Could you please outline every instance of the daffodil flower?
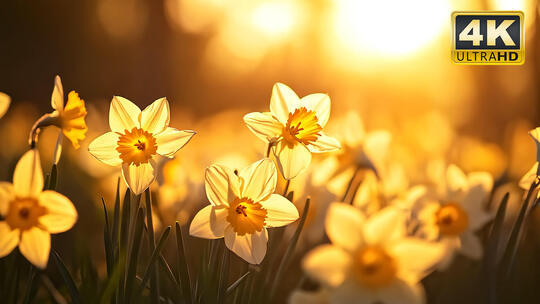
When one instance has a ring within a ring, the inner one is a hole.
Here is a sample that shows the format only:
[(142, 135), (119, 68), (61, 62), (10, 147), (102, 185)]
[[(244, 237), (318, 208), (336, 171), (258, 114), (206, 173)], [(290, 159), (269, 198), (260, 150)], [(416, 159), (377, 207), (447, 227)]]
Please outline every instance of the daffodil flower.
[(13, 177), (13, 184), (6, 182), (0, 182), (0, 258), (7, 255), (18, 245), (21, 253), (34, 265), (42, 269), (46, 267), (48, 261), (51, 244), (50, 235), (70, 230), (77, 220), (77, 212), (70, 200), (64, 196), (54, 191), (48, 190), (43, 191), (44, 181), (38, 152), (34, 148), (24, 154), (16, 165)]
[(225, 238), (225, 246), (249, 263), (254, 264), (261, 263), (266, 253), (268, 234), (266, 228), (279, 227), (290, 224), (298, 219), (299, 215), (295, 206), (288, 200), (281, 195), (273, 194), (277, 181), (277, 173), (274, 163), (267, 158), (256, 162), (236, 174), (229, 168), (219, 165), (213, 165), (207, 168), (205, 176), (205, 187), (208, 198), (211, 204), (198, 212), (191, 223), (190, 232), (192, 236), (210, 239)]
[(133, 193), (140, 194), (147, 189), (155, 178), (155, 169), (156, 165), (155, 158), (159, 155), (170, 158), (191, 139), (195, 132), (188, 130), (178, 130), (169, 126), (170, 116), (169, 104), (166, 98), (160, 98), (141, 111), (139, 107), (127, 99), (116, 95), (111, 101), (109, 115), (109, 123), (111, 131), (100, 136), (92, 141), (89, 146), (89, 152), (99, 160), (108, 165), (122, 167), (122, 175), (126, 183)]
[[(530, 188), (534, 181), (538, 179), (540, 175), (540, 168), (539, 164), (540, 160), (540, 126), (528, 132), (533, 139), (536, 145), (537, 155), (537, 159), (535, 163), (529, 171), (520, 179), (519, 184), (520, 187), (527, 190)], [(537, 196), (540, 197), (540, 192), (538, 192)]]
[(446, 174), (444, 192), (437, 200), (425, 204), (418, 213), (418, 218), (422, 224), (418, 234), (431, 240), (440, 240), (448, 249), (446, 256), (438, 266), (440, 270), (446, 269), (452, 261), (456, 252), (473, 259), (480, 259), (483, 254), (483, 250), (480, 239), (474, 233), (481, 228), (493, 218), (494, 214), (486, 210), (484, 204), (493, 186), (493, 178), (488, 172), (473, 172), (465, 175), (461, 169), (454, 165), (449, 165)]
[(338, 304), (351, 303), (373, 303), (398, 304), (425, 303), (423, 289), (419, 281), (428, 274), (430, 269), (439, 262), (444, 252), (444, 247), (437, 244), (406, 236), (404, 214), (396, 208), (390, 207), (383, 209), (366, 220), (361, 212), (355, 207), (342, 203), (333, 203), (329, 208), (325, 224), (325, 230), (332, 244), (320, 245), (308, 253), (302, 261), (302, 266), (308, 275), (323, 284), (329, 291), (329, 302)]
[(256, 112), (245, 115), (244, 120), (250, 130), (258, 137), (272, 145), (272, 150), (280, 170), (285, 179), (291, 179), (295, 177), (307, 168), (311, 161), (312, 153), (319, 153), (333, 151), (340, 148), (340, 144), (335, 138), (325, 135), (322, 131), (330, 116), (330, 99), (328, 95), (320, 93), (308, 95), (300, 99), (292, 89), (281, 83), (276, 83), (273, 88), (270, 104), (270, 112)]
[(7, 111), (9, 107), (11, 102), (11, 98), (7, 94), (0, 92), (0, 118), (2, 118), (4, 116)]

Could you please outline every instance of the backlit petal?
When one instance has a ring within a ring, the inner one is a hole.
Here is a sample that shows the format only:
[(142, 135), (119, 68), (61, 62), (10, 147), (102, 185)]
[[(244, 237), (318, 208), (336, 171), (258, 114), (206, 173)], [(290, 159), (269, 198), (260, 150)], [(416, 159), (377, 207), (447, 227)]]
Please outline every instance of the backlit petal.
[(247, 234), (240, 236), (236, 234), (231, 226), (228, 226), (225, 230), (225, 243), (228, 248), (244, 260), (251, 264), (260, 264), (264, 258), (267, 248), (268, 234), (266, 229), (264, 227), (261, 232), (256, 232), (253, 234)]
[(316, 141), (308, 145), (309, 150), (314, 153), (321, 153), (335, 151), (340, 149), (341, 145), (338, 140), (332, 137), (328, 136), (321, 132)]
[(378, 294), (377, 300), (382, 303), (397, 304), (422, 304), (426, 302), (425, 296), (423, 288), (421, 284), (414, 284), (401, 280), (395, 280), (392, 284), (383, 290), (381, 290)]
[(300, 99), (297, 95), (291, 88), (284, 84), (280, 83), (276, 83), (273, 87), (271, 99), (270, 104), (270, 111), (282, 124), (286, 124), (290, 113), (294, 112), (294, 110), (299, 104)]
[(0, 92), (0, 118), (3, 117), (9, 108), (11, 101), (11, 99), (7, 94)]
[(207, 196), (211, 204), (218, 206), (219, 205), (224, 205), (228, 206), (235, 198), (240, 196), (240, 181), (239, 179), (230, 168), (218, 164), (214, 164), (206, 169), (205, 176), (205, 188)]
[(331, 104), (329, 96), (327, 94), (319, 93), (314, 93), (316, 94), (311, 94), (301, 98), (300, 102), (301, 106), (305, 106), (308, 109), (315, 111), (318, 120), (319, 126), (323, 127), (327, 124), (330, 114), (330, 104)]
[(93, 140), (89, 145), (88, 150), (95, 158), (108, 165), (114, 166), (118, 166), (122, 164), (122, 161), (120, 157), (120, 153), (116, 149), (118, 145), (119, 135), (114, 132), (108, 132)]
[(155, 101), (144, 109), (141, 114), (140, 119), (140, 124), (142, 129), (150, 133), (157, 134), (163, 131), (168, 127), (170, 120), (170, 113), (169, 104), (166, 98), (160, 98)]
[(10, 202), (15, 198), (15, 194), (13, 185), (11, 183), (5, 182), (0, 182), (0, 215), (5, 215), (7, 212), (9, 205)]
[(389, 206), (374, 214), (367, 220), (364, 229), (365, 239), (368, 244), (379, 244), (383, 245), (391, 241), (399, 238), (405, 236), (405, 216), (402, 210), (396, 207)]
[(461, 244), (461, 248), (459, 249), (460, 253), (472, 259), (478, 260), (482, 257), (483, 253), (483, 248), (480, 239), (476, 235), (471, 232), (467, 232), (460, 235)]
[(523, 189), (527, 190), (531, 187), (532, 183), (536, 180), (537, 176), (537, 172), (539, 167), (539, 163), (537, 161), (525, 174), (520, 180), (519, 182), (519, 186)]
[(273, 161), (268, 158), (260, 160), (241, 170), (240, 169), (239, 176), (243, 179), (243, 183), (241, 196), (244, 197), (251, 198), (255, 203), (266, 199), (269, 195), (273, 193), (276, 187), (277, 179), (277, 172)]
[(39, 222), (46, 228), (48, 232), (53, 234), (64, 232), (72, 228), (75, 223), (76, 223), (78, 216), (77, 212), (72, 202), (65, 196), (54, 191), (47, 190), (41, 193), (38, 198), (39, 204), (47, 209), (47, 213), (39, 218)]
[(395, 258), (398, 265), (400, 273), (399, 275), (412, 281), (417, 282), (429, 273), (430, 270), (434, 270), (437, 264), (442, 260), (446, 253), (446, 248), (444, 245), (437, 242), (430, 242), (418, 239), (410, 238), (404, 238), (391, 244), (388, 248), (389, 254)]
[(297, 209), (295, 205), (283, 196), (276, 194), (271, 194), (267, 200), (260, 202), (263, 208), (267, 209), (267, 214), (265, 220), (265, 227), (279, 227), (290, 224), (295, 221), (299, 218), (299, 214)]
[(460, 168), (452, 164), (448, 166), (446, 177), (447, 189), (448, 195), (448, 199), (454, 200), (459, 198), (460, 194), (467, 189), (468, 182), (466, 176)]
[(291, 179), (295, 177), (304, 171), (309, 165), (311, 161), (311, 153), (307, 147), (301, 143), (297, 143), (290, 147), (285, 141), (280, 141), (274, 146), (272, 150), (276, 159), (279, 168), (285, 179)]
[(109, 118), (109, 124), (112, 131), (115, 132), (124, 133), (125, 130), (131, 130), (135, 127), (139, 127), (139, 118), (141, 111), (138, 106), (133, 103), (127, 99), (119, 96), (114, 96), (112, 100), (110, 105)]
[(37, 149), (31, 149), (22, 156), (16, 165), (13, 177), (13, 182), (15, 194), (20, 197), (35, 197), (42, 191), (44, 183), (42, 169), (39, 156)]
[(190, 235), (197, 237), (209, 239), (215, 239), (224, 237), (224, 233), (225, 229), (229, 224), (226, 219), (228, 212), (228, 208), (218, 208), (212, 205), (208, 205), (202, 209), (196, 214), (191, 223), (189, 231)]
[(351, 255), (339, 247), (337, 246), (326, 244), (317, 247), (306, 254), (302, 261), (302, 268), (310, 277), (326, 285), (334, 287), (342, 283), (347, 276), (348, 271), (352, 265), (352, 259)]
[[(530, 131), (529, 130), (529, 134), (533, 139), (536, 145), (537, 151), (537, 162), (540, 162), (540, 127), (538, 127), (534, 129)], [(540, 173), (540, 169), (537, 170), (537, 175), (539, 175)]]
[(0, 221), (0, 258), (1, 258), (7, 255), (18, 245), (20, 232), (18, 229), (14, 230), (13, 231), (5, 221)]
[(122, 175), (126, 183), (131, 190), (135, 194), (140, 194), (146, 190), (150, 185), (153, 181), (155, 177), (155, 169), (154, 171), (155, 163), (152, 161), (146, 163), (142, 163), (138, 166), (131, 164), (132, 165), (124, 164), (122, 166)]
[(325, 223), (325, 229), (328, 236), (332, 243), (351, 252), (356, 251), (364, 242), (364, 235), (363, 235), (365, 219), (359, 209), (344, 203), (336, 203), (331, 204), (327, 212)]
[(50, 238), (50, 234), (46, 231), (40, 229), (36, 227), (30, 229), (22, 232), (21, 240), (19, 245), (19, 249), (23, 256), (35, 266), (42, 269), (46, 268), (48, 262), (50, 250), (51, 243)]
[(51, 105), (53, 109), (57, 110), (62, 111), (64, 106), (64, 98), (63, 87), (61, 82), (61, 78), (57, 75), (55, 78), (53, 91), (51, 97)]
[(157, 153), (163, 156), (171, 158), (174, 157), (174, 154), (190, 141), (191, 138), (196, 134), (194, 131), (186, 130), (178, 130), (174, 128), (168, 127), (162, 132), (156, 135)]
[(282, 132), (283, 128), (283, 124), (276, 119), (270, 112), (254, 112), (245, 115), (243, 119), (247, 126), (256, 136), (265, 141), (271, 141), (280, 136)]

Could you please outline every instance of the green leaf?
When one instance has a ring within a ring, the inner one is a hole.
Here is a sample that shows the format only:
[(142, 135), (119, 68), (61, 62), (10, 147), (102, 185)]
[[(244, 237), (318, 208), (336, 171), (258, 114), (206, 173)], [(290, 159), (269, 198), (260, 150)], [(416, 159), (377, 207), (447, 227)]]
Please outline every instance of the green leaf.
[(124, 303), (131, 303), (131, 299), (133, 295), (134, 289), (134, 283), (136, 275), (138, 262), (138, 258), (140, 249), (140, 245), (142, 237), (144, 224), (144, 211), (142, 207), (139, 207), (136, 218), (135, 223), (135, 227), (132, 244), (130, 252), (128, 259), (128, 265), (125, 286)]
[(115, 254), (115, 259), (119, 258), (118, 257), (118, 242), (120, 223), (120, 211), (121, 213), (120, 204), (120, 177), (117, 181), (116, 193), (115, 196), (114, 213), (114, 217), (112, 227), (112, 244)]
[(108, 279), (102, 294), (101, 293), (100, 302), (102, 304), (112, 303), (116, 299), (111, 299), (113, 294), (119, 287), (125, 268), (126, 263), (124, 254), (119, 254), (118, 261), (112, 274)]
[(29, 281), (28, 282), (22, 303), (25, 304), (29, 304), (34, 302), (34, 299), (37, 293), (38, 288), (37, 279), (37, 275), (35, 267), (32, 265), (30, 265)]
[[(152, 205), (150, 189), (148, 188), (145, 192), (146, 214), (146, 219), (148, 230), (148, 245), (151, 252), (155, 252), (156, 247), (155, 243), (154, 234), (153, 220), (152, 213)], [(159, 292), (158, 271), (157, 264), (151, 263), (151, 266), (149, 274), (152, 277), (150, 281), (150, 294), (151, 302), (155, 304), (159, 304)]]
[(248, 271), (237, 280), (228, 287), (226, 291), (226, 294), (230, 294), (232, 292), (243, 283), (246, 279), (251, 273), (252, 272)]
[(230, 259), (229, 257), (230, 251), (226, 249), (225, 248), (222, 258), (220, 275), (219, 280), (218, 290), (217, 301), (220, 304), (224, 303), (225, 302), (226, 286), (228, 282), (229, 272), (229, 267)]
[(66, 267), (64, 263), (58, 254), (55, 250), (52, 250), (52, 255), (56, 265), (65, 283), (71, 297), (72, 303), (81, 303), (79, 292), (73, 279)]
[(102, 197), (102, 202), (104, 213), (105, 224), (104, 229), (104, 238), (105, 252), (107, 271), (108, 276), (112, 275), (113, 268), (114, 262), (114, 254), (112, 242), (109, 227), (110, 227), (108, 214), (105, 202), (103, 198)]
[(142, 292), (149, 280), (151, 275), (155, 268), (157, 259), (161, 255), (161, 251), (163, 248), (171, 230), (171, 226), (168, 226), (163, 232), (160, 238), (156, 247), (153, 251), (143, 277), (142, 282), (137, 290), (135, 298), (138, 298), (142, 293)]
[(185, 299), (185, 303), (192, 303), (191, 284), (188, 265), (186, 258), (184, 245), (182, 233), (180, 225), (177, 221), (176, 224), (176, 230), (177, 252), (178, 274), (178, 279), (181, 285), (183, 294)]

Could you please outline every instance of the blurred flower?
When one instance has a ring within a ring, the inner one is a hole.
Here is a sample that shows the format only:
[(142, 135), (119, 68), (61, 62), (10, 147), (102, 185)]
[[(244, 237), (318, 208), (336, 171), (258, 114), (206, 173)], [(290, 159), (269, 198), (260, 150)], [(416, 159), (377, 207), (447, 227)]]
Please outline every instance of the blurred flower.
[(439, 262), (444, 253), (444, 247), (433, 243), (405, 236), (405, 217), (398, 208), (388, 207), (375, 214), (366, 220), (359, 210), (347, 204), (339, 203), (333, 203), (329, 209), (325, 225), (326, 231), (331, 243), (317, 247), (307, 254), (302, 261), (303, 269), (313, 278), (330, 288), (330, 303), (371, 303), (380, 302), (390, 304), (421, 303), (425, 302), (423, 289), (419, 282), (422, 278), (428, 274), (429, 269)]
[[(537, 158), (537, 163), (540, 162), (540, 126), (529, 132), (530, 135), (533, 139), (536, 145), (537, 153), (536, 160)], [(540, 175), (540, 168), (538, 168), (537, 171), (537, 175)]]
[[(533, 139), (536, 145), (537, 151), (537, 161), (529, 171), (520, 179), (519, 184), (520, 187), (526, 190), (528, 190), (534, 182), (538, 180), (540, 173), (540, 168), (539, 164), (540, 160), (540, 127), (537, 127), (529, 132), (529, 134)], [(538, 192), (537, 196), (540, 197), (540, 192)]]
[(288, 304), (304, 304), (308, 303), (313, 304), (325, 304), (329, 303), (327, 290), (322, 288), (317, 291), (311, 292), (310, 291), (298, 290), (293, 291), (289, 298)]
[(0, 214), (3, 218), (0, 222), (0, 257), (7, 256), (17, 245), (22, 254), (33, 264), (42, 269), (46, 267), (48, 261), (50, 249), (50, 234), (60, 233), (69, 230), (77, 220), (77, 212), (70, 200), (57, 192), (49, 190), (42, 191), (44, 184), (38, 150), (32, 149), (24, 154), (16, 165), (13, 177), (13, 184), (5, 182), (0, 183)]
[(164, 98), (156, 100), (142, 111), (132, 102), (122, 97), (114, 96), (111, 102), (109, 116), (109, 124), (112, 131), (104, 134), (92, 141), (88, 148), (90, 153), (99, 160), (111, 166), (122, 166), (122, 175), (129, 188), (136, 194), (140, 194), (149, 187), (155, 177), (155, 169), (156, 165), (155, 158), (158, 154), (170, 158), (191, 139), (195, 132), (186, 130), (182, 131), (169, 127), (170, 114), (168, 101)]
[(291, 179), (295, 177), (307, 168), (311, 161), (311, 153), (319, 153), (337, 150), (341, 147), (337, 140), (324, 134), (322, 130), (328, 121), (330, 114), (330, 99), (328, 95), (319, 93), (308, 95), (300, 99), (292, 89), (281, 83), (276, 83), (273, 88), (270, 104), (270, 112), (256, 112), (245, 115), (244, 120), (248, 127), (257, 137), (269, 142), (280, 170), (285, 179)]
[(193, 220), (190, 227), (190, 235), (210, 239), (215, 239), (224, 237), (226, 246), (232, 251), (249, 263), (254, 264), (261, 263), (266, 253), (268, 234), (266, 228), (286, 226), (299, 218), (298, 210), (292, 203), (281, 195), (274, 194), (277, 180), (277, 172), (274, 164), (270, 159), (266, 158), (252, 164), (236, 173), (224, 166), (218, 165), (213, 165), (206, 170), (205, 185), (207, 196), (211, 204), (199, 211)]
[(493, 214), (486, 210), (485, 204), (493, 185), (493, 178), (488, 172), (475, 172), (465, 175), (461, 169), (454, 165), (449, 165), (446, 171), (446, 177), (440, 182), (444, 184), (444, 193), (440, 193), (436, 201), (430, 201), (425, 203), (418, 212), (418, 218), (421, 224), (419, 234), (430, 240), (439, 240), (449, 249), (444, 259), (439, 265), (439, 269), (444, 270), (450, 265), (456, 251), (472, 259), (481, 259), (483, 252), (481, 241), (474, 233), (493, 218)]
[(507, 158), (505, 154), (499, 146), (495, 144), (482, 141), (474, 138), (466, 137), (460, 137), (452, 146), (452, 153), (457, 164), (467, 172), (480, 171), (486, 171), (493, 175), (495, 179), (501, 176), (505, 171), (507, 167)]
[(7, 94), (0, 92), (0, 118), (4, 116), (8, 109), (11, 102), (11, 99)]

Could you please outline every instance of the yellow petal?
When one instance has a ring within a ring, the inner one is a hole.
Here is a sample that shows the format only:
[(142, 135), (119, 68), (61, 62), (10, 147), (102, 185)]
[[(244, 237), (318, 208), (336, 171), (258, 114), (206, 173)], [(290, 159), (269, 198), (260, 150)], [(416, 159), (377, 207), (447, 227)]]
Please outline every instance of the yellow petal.
[(275, 145), (272, 150), (276, 159), (279, 168), (285, 179), (291, 179), (295, 177), (307, 169), (311, 161), (311, 153), (307, 147), (301, 143), (296, 143), (292, 146), (289, 146), (289, 144), (282, 140)]
[(201, 238), (211, 239), (215, 239), (224, 237), (224, 233), (225, 229), (229, 224), (226, 219), (228, 212), (228, 208), (218, 208), (212, 205), (208, 205), (202, 209), (196, 214), (191, 223), (189, 231), (190, 235)]
[(0, 216), (2, 216), (6, 214), (8, 210), (9, 204), (14, 198), (15, 200), (15, 195), (14, 188), (12, 184), (7, 182), (0, 182)]
[(426, 276), (430, 270), (432, 271), (438, 263), (442, 260), (446, 253), (446, 247), (438, 242), (430, 242), (418, 239), (410, 238), (404, 238), (391, 244), (388, 248), (389, 253), (396, 261), (397, 265), (399, 265), (399, 275), (412, 281), (417, 282)]
[(317, 247), (306, 254), (302, 261), (302, 268), (310, 277), (328, 286), (335, 287), (341, 284), (347, 276), (349, 270), (352, 265), (352, 260), (351, 255), (339, 247), (337, 246), (326, 244)]
[(276, 83), (273, 87), (271, 99), (270, 104), (270, 110), (273, 115), (284, 125), (286, 124), (290, 113), (294, 112), (298, 105), (299, 105), (300, 99), (292, 89), (286, 85), (281, 83)]
[(63, 140), (63, 133), (61, 130), (58, 135), (53, 156), (53, 163), (57, 165), (58, 165), (62, 152), (62, 148), (63, 148), (62, 144)]
[(127, 99), (119, 96), (114, 96), (112, 100), (110, 105), (109, 118), (109, 124), (112, 131), (115, 132), (124, 133), (125, 130), (131, 130), (135, 127), (139, 127), (139, 118), (141, 111), (138, 106), (133, 103)]
[(274, 118), (270, 112), (254, 112), (245, 115), (243, 119), (247, 126), (256, 136), (265, 141), (273, 141), (281, 135), (283, 127), (283, 124), (279, 122), (276, 118)]
[(48, 232), (52, 234), (64, 232), (72, 228), (76, 222), (78, 217), (77, 212), (72, 202), (66, 197), (54, 191), (47, 190), (41, 193), (38, 198), (39, 204), (47, 209), (47, 213), (39, 218), (39, 222), (45, 227)]
[(459, 195), (463, 193), (467, 188), (467, 184), (468, 184), (466, 176), (460, 168), (453, 164), (449, 165), (447, 170), (446, 177), (447, 188), (449, 199), (458, 200)]
[(21, 240), (19, 245), (19, 249), (22, 255), (30, 262), (35, 266), (42, 269), (46, 268), (48, 262), (50, 250), (50, 234), (47, 232), (36, 227), (30, 229), (22, 232)]
[(142, 111), (140, 118), (140, 124), (142, 129), (148, 132), (153, 134), (157, 134), (163, 131), (168, 127), (170, 120), (170, 113), (169, 104), (166, 98), (161, 98), (156, 100)]
[(86, 136), (87, 129), (85, 118), (87, 114), (85, 104), (84, 102), (75, 91), (71, 91), (68, 95), (68, 100), (63, 111), (61, 112), (60, 116), (62, 123), (62, 127), (63, 133), (72, 143), (72, 144), (76, 150), (80, 147), (80, 141), (84, 140)]
[(295, 221), (299, 218), (299, 214), (297, 209), (295, 205), (283, 196), (276, 194), (271, 194), (267, 200), (260, 202), (262, 206), (267, 212), (265, 220), (265, 227), (279, 227), (287, 225)]
[(108, 132), (98, 137), (92, 141), (89, 145), (88, 150), (95, 158), (108, 165), (114, 166), (118, 166), (122, 164), (122, 161), (119, 153), (116, 149), (119, 138), (118, 134), (114, 132)]
[(18, 162), (15, 168), (13, 179), (15, 194), (20, 197), (36, 197), (42, 191), (44, 183), (41, 165), (37, 149), (31, 149), (24, 154)]
[(300, 105), (306, 107), (306, 108), (315, 112), (320, 126), (323, 127), (327, 124), (330, 114), (330, 104), (331, 104), (329, 96), (327, 94), (319, 93), (314, 93), (316, 94), (311, 94), (304, 97), (300, 99)]
[(332, 137), (328, 136), (321, 132), (316, 141), (312, 143), (308, 146), (309, 150), (314, 153), (321, 153), (335, 151), (340, 149), (341, 145), (338, 140)]
[(11, 99), (7, 94), (0, 92), (0, 118), (4, 116), (8, 109), (10, 105), (11, 101)]
[(388, 154), (390, 144), (392, 139), (392, 135), (387, 131), (379, 130), (368, 133), (365, 138), (364, 147), (364, 151), (370, 162), (377, 167), (381, 166), (381, 164), (385, 162)]
[(277, 172), (273, 161), (268, 158), (263, 159), (258, 161), (243, 169), (239, 172), (239, 176), (243, 179), (243, 186), (241, 192), (241, 197), (246, 197), (252, 199), (255, 203), (263, 200), (273, 193), (276, 187), (277, 179)]
[(142, 193), (148, 188), (155, 178), (155, 170), (154, 172), (155, 162), (151, 161), (147, 163), (141, 163), (139, 166), (132, 164), (131, 165), (125, 164), (122, 165), (122, 175), (127, 185), (133, 193), (137, 195)]
[(359, 209), (344, 203), (332, 203), (328, 209), (325, 221), (325, 227), (326, 233), (332, 243), (351, 252), (355, 251), (363, 245), (364, 241), (364, 237), (363, 233), (365, 220)]
[(389, 206), (372, 215), (366, 222), (364, 228), (365, 239), (367, 244), (378, 244), (383, 245), (389, 242), (400, 238), (405, 235), (405, 214), (398, 207)]
[(1, 258), (9, 254), (17, 245), (19, 241), (20, 231), (17, 229), (13, 231), (5, 221), (0, 221), (0, 258)]
[(256, 232), (253, 234), (247, 234), (240, 236), (235, 233), (231, 225), (229, 225), (225, 230), (225, 243), (228, 248), (244, 260), (251, 264), (260, 264), (264, 258), (267, 249), (268, 233), (264, 227), (260, 232)]
[(365, 138), (365, 129), (363, 121), (358, 113), (353, 111), (348, 111), (340, 121), (338, 119), (338, 123), (341, 128), (343, 142), (347, 145), (353, 147), (359, 146), (364, 142)]
[(54, 82), (54, 86), (51, 98), (51, 105), (53, 109), (60, 111), (62, 111), (64, 106), (64, 97), (63, 88), (60, 77), (57, 75)]
[(172, 158), (176, 152), (189, 142), (192, 137), (196, 134), (194, 131), (186, 130), (181, 131), (174, 128), (168, 127), (162, 132), (156, 135), (157, 153), (163, 156), (167, 157)]
[(211, 204), (216, 205), (214, 206), (224, 205), (228, 206), (236, 197), (240, 197), (240, 180), (234, 173), (232, 170), (222, 165), (214, 164), (206, 169), (205, 176), (205, 186), (206, 194)]
[[(537, 162), (540, 162), (540, 127), (538, 127), (534, 129), (530, 131), (529, 130), (529, 135), (532, 137), (535, 142), (537, 149)], [(538, 175), (540, 175), (540, 169), (538, 169), (537, 174)]]

